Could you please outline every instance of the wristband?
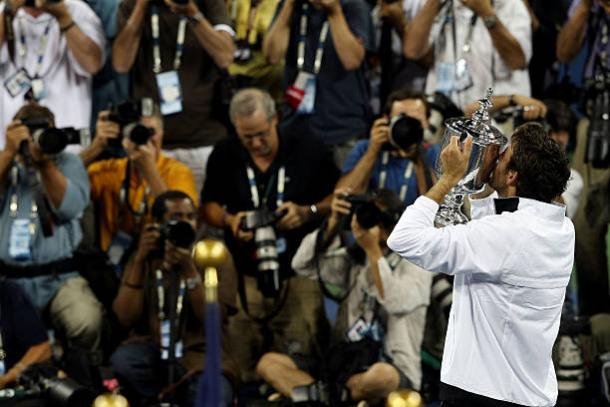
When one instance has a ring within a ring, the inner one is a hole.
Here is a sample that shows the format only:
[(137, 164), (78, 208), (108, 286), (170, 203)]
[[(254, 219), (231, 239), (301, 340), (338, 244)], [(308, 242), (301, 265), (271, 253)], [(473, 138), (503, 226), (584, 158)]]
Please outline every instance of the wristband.
[(121, 284), (126, 286), (127, 287), (135, 290), (139, 290), (144, 288), (144, 285), (142, 284), (133, 284), (123, 280)]
[(200, 12), (198, 12), (192, 16), (188, 16), (187, 18), (189, 22), (196, 23), (203, 21), (204, 17), (202, 13)]
[(63, 27), (60, 27), (60, 31), (61, 33), (65, 33), (75, 26), (76, 24), (73, 19), (69, 24)]

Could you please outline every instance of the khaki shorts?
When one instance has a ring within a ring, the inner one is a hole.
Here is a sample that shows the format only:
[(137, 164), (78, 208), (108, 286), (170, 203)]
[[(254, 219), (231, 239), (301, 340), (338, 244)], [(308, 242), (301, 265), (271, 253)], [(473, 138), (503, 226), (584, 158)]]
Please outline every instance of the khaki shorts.
[[(263, 349), (264, 342), (262, 326), (246, 315), (240, 300), (238, 304), (238, 313), (230, 318), (228, 333), (230, 345), (230, 351), (240, 371), (240, 378), (243, 383), (261, 379), (255, 373), (255, 368), (258, 361), (263, 354), (270, 351), (316, 359), (325, 348), (328, 340), (328, 327), (324, 314), (323, 297), (317, 282), (303, 277), (295, 276), (284, 282), (284, 289), (288, 290), (286, 300), (279, 313), (266, 324), (272, 334), (270, 348)], [(258, 290), (255, 278), (246, 276), (245, 281), (249, 312), (256, 317), (262, 317), (269, 314), (278, 300), (263, 298)]]

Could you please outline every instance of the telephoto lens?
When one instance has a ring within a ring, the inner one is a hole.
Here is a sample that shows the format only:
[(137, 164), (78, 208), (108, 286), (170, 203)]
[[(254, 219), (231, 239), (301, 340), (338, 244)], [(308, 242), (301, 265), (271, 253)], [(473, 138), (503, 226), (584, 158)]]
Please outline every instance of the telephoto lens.
[(389, 119), (389, 142), (385, 146), (390, 149), (394, 149), (407, 150), (411, 145), (422, 143), (424, 132), (420, 121), (402, 113)]
[(188, 222), (182, 221), (168, 221), (162, 226), (161, 231), (162, 239), (169, 241), (175, 246), (181, 248), (189, 248), (196, 241), (196, 233), (192, 226)]

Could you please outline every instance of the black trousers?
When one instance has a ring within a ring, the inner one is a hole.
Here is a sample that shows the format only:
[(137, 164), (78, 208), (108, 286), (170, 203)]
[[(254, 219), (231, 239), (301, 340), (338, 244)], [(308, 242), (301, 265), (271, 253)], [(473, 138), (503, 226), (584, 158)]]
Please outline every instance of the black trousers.
[(521, 405), (504, 401), (498, 400), (472, 393), (450, 385), (440, 382), (440, 399), (442, 400), (441, 405), (443, 407), (521, 407)]

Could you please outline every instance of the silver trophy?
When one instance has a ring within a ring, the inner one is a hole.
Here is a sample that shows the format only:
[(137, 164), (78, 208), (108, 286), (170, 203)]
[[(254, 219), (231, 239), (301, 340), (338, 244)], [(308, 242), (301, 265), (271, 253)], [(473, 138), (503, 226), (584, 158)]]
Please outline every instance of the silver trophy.
[[(452, 136), (458, 136), (461, 144), (470, 135), (473, 139), (472, 151), (467, 169), (464, 176), (459, 182), (446, 196), (435, 217), (435, 226), (440, 227), (451, 225), (467, 223), (468, 219), (461, 210), (465, 196), (482, 191), (496, 165), (501, 149), (507, 142), (507, 138), (496, 128), (492, 126), (488, 111), (492, 107), (491, 98), (493, 90), (489, 88), (485, 99), (479, 100), (479, 109), (473, 114), (472, 118), (463, 117), (450, 119), (445, 122), (445, 128), (441, 151), (449, 144)], [(436, 171), (439, 178), (443, 171), (442, 164), (439, 156), (436, 167)]]

